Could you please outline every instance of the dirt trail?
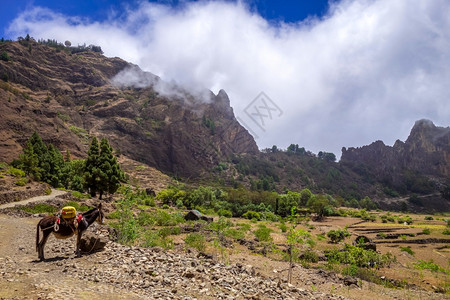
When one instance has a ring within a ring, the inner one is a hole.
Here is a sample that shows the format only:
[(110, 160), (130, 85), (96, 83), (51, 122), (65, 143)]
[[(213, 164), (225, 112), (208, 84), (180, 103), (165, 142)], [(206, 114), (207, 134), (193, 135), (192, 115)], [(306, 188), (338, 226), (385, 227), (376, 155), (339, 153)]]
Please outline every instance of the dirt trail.
[(44, 201), (51, 200), (59, 196), (61, 196), (67, 193), (67, 191), (63, 191), (54, 189), (51, 189), (51, 194), (43, 196), (39, 196), (19, 201), (13, 202), (8, 203), (0, 205), (0, 209), (10, 208), (15, 206), (18, 205), (25, 205), (29, 203), (36, 202), (40, 202)]
[(0, 299), (56, 299), (60, 298), (69, 299), (137, 299), (136, 295), (127, 291), (102, 283), (88, 282), (75, 278), (75, 274), (81, 269), (88, 268), (96, 263), (96, 255), (84, 256), (77, 259), (74, 254), (75, 239), (60, 240), (50, 237), (45, 248), (46, 255), (49, 259), (44, 262), (38, 261), (35, 246), (36, 225), (40, 219), (36, 218), (17, 218), (1, 214), (0, 216)]

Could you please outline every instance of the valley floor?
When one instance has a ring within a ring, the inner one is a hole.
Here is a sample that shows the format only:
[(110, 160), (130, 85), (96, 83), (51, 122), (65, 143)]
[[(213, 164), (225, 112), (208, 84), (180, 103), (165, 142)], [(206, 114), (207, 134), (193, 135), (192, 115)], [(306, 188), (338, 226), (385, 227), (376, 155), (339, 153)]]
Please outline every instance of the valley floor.
[[(174, 250), (166, 251), (159, 248), (149, 248), (129, 247), (109, 242), (104, 251), (85, 255), (77, 259), (73, 252), (76, 239), (58, 240), (51, 236), (46, 246), (46, 262), (38, 262), (35, 250), (36, 225), (39, 218), (21, 218), (0, 214), (0, 299), (204, 299), (390, 299), (445, 299), (444, 295), (420, 291), (390, 289), (370, 283), (364, 282), (362, 288), (345, 286), (340, 276), (319, 270), (306, 269), (297, 264), (293, 274), (293, 286), (284, 282), (285, 274), (279, 275), (273, 271), (286, 269), (288, 263), (276, 262), (260, 256), (238, 254), (230, 256), (230, 263), (222, 264), (218, 260), (199, 257), (193, 252), (188, 253), (183, 250)], [(104, 226), (93, 226), (88, 230), (94, 230), (99, 235), (108, 235)]]

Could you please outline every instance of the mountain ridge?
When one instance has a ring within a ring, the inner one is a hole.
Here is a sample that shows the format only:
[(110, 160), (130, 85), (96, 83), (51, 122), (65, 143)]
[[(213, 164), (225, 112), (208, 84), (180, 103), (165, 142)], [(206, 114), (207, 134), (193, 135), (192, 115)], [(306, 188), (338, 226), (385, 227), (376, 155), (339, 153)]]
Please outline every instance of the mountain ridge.
[[(314, 154), (297, 145), (285, 151), (270, 149), (260, 152), (252, 136), (235, 118), (228, 95), (222, 89), (216, 95), (207, 90), (191, 93), (171, 83), (165, 83), (157, 76), (119, 58), (106, 58), (100, 53), (86, 49), (72, 53), (69, 48), (45, 45), (32, 40), (0, 43), (0, 52), (7, 54), (8, 59), (0, 60), (0, 161), (11, 161), (18, 157), (27, 139), (36, 130), (46, 143), (53, 143), (60, 151), (70, 150), (73, 156), (80, 158), (85, 156), (91, 136), (107, 137), (114, 148), (124, 156), (155, 168), (174, 177), (193, 182), (213, 182), (230, 186), (281, 191), (308, 188), (316, 192), (335, 195), (344, 199), (370, 197), (382, 204), (384, 198), (415, 193), (422, 195), (435, 194), (450, 184), (450, 128), (437, 127), (430, 120), (418, 120), (405, 142), (397, 140), (393, 146), (387, 146), (381, 141), (357, 148), (342, 148), (342, 158), (338, 163), (331, 159), (334, 155)], [(438, 207), (440, 200), (450, 211), (450, 202), (437, 196), (432, 207)]]

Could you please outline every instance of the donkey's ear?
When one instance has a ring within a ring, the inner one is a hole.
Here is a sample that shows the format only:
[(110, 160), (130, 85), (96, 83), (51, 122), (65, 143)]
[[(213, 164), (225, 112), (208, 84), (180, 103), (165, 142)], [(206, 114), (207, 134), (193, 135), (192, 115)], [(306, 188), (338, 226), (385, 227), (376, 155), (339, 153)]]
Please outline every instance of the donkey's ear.
[(102, 207), (102, 203), (99, 203), (97, 207), (99, 209), (103, 208)]

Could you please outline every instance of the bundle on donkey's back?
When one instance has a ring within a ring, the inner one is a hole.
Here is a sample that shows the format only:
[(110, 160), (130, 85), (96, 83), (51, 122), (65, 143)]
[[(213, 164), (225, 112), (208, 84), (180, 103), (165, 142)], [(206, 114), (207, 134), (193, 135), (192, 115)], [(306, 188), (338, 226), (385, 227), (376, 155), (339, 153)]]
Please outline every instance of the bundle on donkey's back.
[[(77, 234), (76, 248), (75, 252), (79, 258), (81, 254), (80, 249), (80, 242), (83, 232), (87, 230), (88, 227), (96, 221), (102, 224), (104, 215), (102, 211), (101, 203), (96, 207), (84, 213), (77, 215), (76, 211), (74, 207), (64, 207), (58, 215), (54, 216), (48, 216), (41, 219), (37, 225), (36, 242), (36, 250), (38, 253), (38, 257), (40, 260), (44, 260), (44, 248), (50, 234), (53, 233), (57, 239), (64, 239), (69, 238), (76, 234)], [(44, 233), (41, 241), (39, 237), (40, 229)]]

